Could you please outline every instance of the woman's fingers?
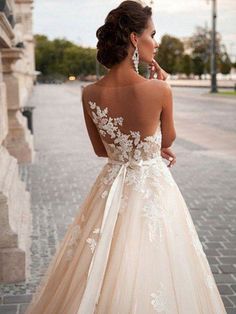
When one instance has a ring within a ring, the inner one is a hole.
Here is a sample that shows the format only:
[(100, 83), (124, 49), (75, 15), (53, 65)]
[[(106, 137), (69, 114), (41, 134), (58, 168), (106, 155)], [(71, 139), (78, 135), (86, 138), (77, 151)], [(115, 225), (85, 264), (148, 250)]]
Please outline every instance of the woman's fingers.
[(161, 156), (169, 161), (169, 164), (166, 166), (171, 167), (176, 163), (176, 155), (172, 152), (170, 148), (163, 148), (161, 151)]
[(175, 164), (176, 160), (177, 159), (167, 154), (162, 152), (161, 156), (170, 162), (168, 165), (169, 168), (170, 166)]
[(150, 65), (150, 70), (151, 68), (150, 74), (150, 78), (153, 78), (155, 73), (157, 73), (157, 79), (162, 80), (166, 80), (167, 76), (168, 78), (168, 73), (162, 69), (155, 59), (153, 59), (151, 64)]
[(150, 73), (149, 79), (150, 77), (150, 79), (154, 78), (155, 70), (155, 66), (152, 64), (151, 63), (149, 67)]
[(163, 80), (163, 75), (161, 71), (160, 71), (158, 72), (157, 73), (157, 79), (162, 80)]
[[(170, 160), (169, 158), (170, 164), (169, 162), (168, 167), (172, 167), (176, 162), (176, 159), (172, 159)], [(172, 158), (172, 157), (171, 156), (171, 158)]]
[(174, 158), (171, 156), (169, 156), (168, 160), (169, 162), (168, 167), (172, 167), (175, 163), (176, 162), (176, 158)]
[(163, 80), (166, 80), (169, 75), (167, 72), (162, 69)]
[(171, 157), (167, 154), (163, 152), (161, 154), (162, 157), (168, 160), (169, 160), (169, 157)]

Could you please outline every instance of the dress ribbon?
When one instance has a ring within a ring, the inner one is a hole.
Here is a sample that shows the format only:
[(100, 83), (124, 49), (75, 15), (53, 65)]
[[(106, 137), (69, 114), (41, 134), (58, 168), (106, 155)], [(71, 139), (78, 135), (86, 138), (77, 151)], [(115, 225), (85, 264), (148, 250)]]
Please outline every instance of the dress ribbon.
[(122, 194), (127, 168), (135, 169), (144, 165), (156, 164), (161, 159), (161, 155), (151, 159), (136, 161), (132, 159), (126, 162), (122, 162), (108, 158), (108, 164), (120, 164), (121, 166), (110, 188), (107, 198), (100, 230), (100, 236), (93, 256), (91, 261), (88, 273), (87, 282), (77, 314), (93, 314), (98, 303), (100, 293), (107, 265), (113, 235), (120, 207)]

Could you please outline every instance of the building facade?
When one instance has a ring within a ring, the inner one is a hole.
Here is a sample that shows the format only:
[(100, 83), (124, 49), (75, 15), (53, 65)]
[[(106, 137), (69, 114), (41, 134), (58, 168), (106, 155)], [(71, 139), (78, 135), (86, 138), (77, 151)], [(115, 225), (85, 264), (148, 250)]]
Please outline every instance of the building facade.
[(0, 2), (0, 282), (16, 282), (26, 279), (29, 260), (31, 215), (30, 208), (30, 196), (25, 185), (21, 180), (19, 174), (19, 163), (33, 162), (34, 158), (33, 136), (27, 126), (27, 119), (22, 113), (23, 109), (27, 104), (28, 100), (33, 88), (35, 80), (34, 43), (32, 28), (32, 19), (33, 1), (29, 0), (6, 0)]

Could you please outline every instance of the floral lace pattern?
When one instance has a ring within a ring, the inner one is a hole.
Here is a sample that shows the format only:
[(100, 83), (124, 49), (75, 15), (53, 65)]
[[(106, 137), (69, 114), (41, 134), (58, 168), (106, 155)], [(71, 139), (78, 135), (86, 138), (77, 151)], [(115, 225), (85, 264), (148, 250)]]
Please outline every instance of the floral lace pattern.
[(158, 209), (158, 202), (155, 202), (155, 198), (154, 200), (150, 199), (146, 204), (143, 210), (143, 212), (142, 216), (146, 217), (147, 219), (147, 223), (149, 231), (149, 238), (150, 242), (155, 242), (159, 241), (163, 239), (162, 227), (162, 223), (163, 209), (159, 207)]
[[(141, 140), (140, 131), (132, 131), (128, 134), (122, 133), (119, 127), (123, 125), (123, 118), (119, 117), (113, 118), (108, 116), (108, 108), (101, 109), (96, 103), (89, 101), (93, 119), (98, 129), (108, 154), (111, 160), (120, 162), (121, 163), (108, 162), (98, 180), (100, 197), (104, 200), (99, 200), (101, 204), (105, 203), (105, 209), (116, 209), (113, 220), (107, 220), (114, 222), (117, 217), (117, 213), (121, 215), (130, 210), (132, 212), (130, 222), (133, 214), (137, 217), (138, 224), (144, 227), (143, 235), (148, 239), (152, 247), (154, 252), (158, 245), (162, 245), (166, 236), (168, 242), (168, 225), (171, 227), (174, 222), (175, 216), (179, 214), (178, 202), (175, 203), (171, 188), (175, 183), (169, 170), (161, 158), (160, 152), (161, 142), (161, 133), (156, 131), (154, 135), (148, 136)], [(202, 279), (209, 289), (211, 294), (216, 285), (200, 241), (198, 237), (190, 215), (186, 212), (185, 216), (189, 234), (187, 241), (191, 240), (191, 244), (194, 250), (190, 249), (194, 256), (199, 257), (199, 264), (203, 271), (204, 275)], [(144, 297), (153, 311), (164, 314), (170, 312), (170, 303), (169, 299), (170, 293), (164, 283), (166, 277), (161, 275), (162, 281), (156, 283), (152, 290), (149, 290)], [(95, 262), (98, 255), (100, 261), (104, 250), (98, 250), (99, 246), (99, 239), (109, 239), (113, 231), (105, 234), (103, 238), (103, 233), (97, 225), (95, 229), (91, 228), (85, 237), (86, 255), (92, 253), (91, 262), (88, 273), (88, 278), (91, 282), (95, 282), (93, 276), (89, 276), (93, 265), (100, 265)], [(73, 225), (70, 231), (68, 244), (66, 254), (68, 261), (72, 259), (77, 249), (80, 240), (82, 236), (83, 226), (85, 218), (82, 214), (80, 221)], [(136, 191), (142, 204), (134, 208), (132, 201), (136, 196)], [(176, 234), (182, 236), (180, 228), (173, 229), (171, 237)], [(182, 243), (176, 241), (177, 245), (185, 244), (185, 232), (186, 228), (183, 228), (183, 239)], [(143, 161), (156, 158), (154, 163), (143, 163)], [(121, 206), (107, 207), (106, 205), (115, 203)], [(99, 268), (95, 268), (96, 274), (102, 273)], [(123, 163), (128, 164), (127, 168), (120, 168)], [(108, 143), (107, 138), (113, 139), (113, 143)], [(132, 308), (138, 309), (137, 301)], [(107, 249), (109, 254), (109, 245), (104, 245)], [(129, 200), (130, 192), (134, 193)], [(116, 179), (119, 172), (122, 175)], [(98, 249), (97, 255), (93, 253)], [(122, 187), (118, 186), (122, 181)], [(94, 291), (97, 291), (97, 287), (94, 287)], [(105, 202), (109, 196), (108, 203)], [(101, 226), (105, 225), (103, 220)], [(133, 235), (137, 230), (134, 229)], [(99, 279), (101, 283), (103, 279)], [(117, 198), (113, 197), (116, 194)]]
[(82, 223), (77, 223), (74, 225), (72, 225), (72, 227), (70, 231), (70, 236), (65, 254), (66, 260), (69, 261), (73, 258), (75, 251), (76, 248), (78, 244), (82, 234), (82, 225), (85, 221), (85, 217), (83, 213), (80, 218), (80, 222)]
[[(125, 179), (125, 183), (132, 186), (137, 192), (145, 193), (146, 191), (142, 186), (145, 179), (150, 178), (154, 187), (159, 189), (163, 189), (163, 186), (159, 183), (162, 176), (169, 185), (174, 185), (175, 183), (169, 170), (162, 160), (160, 153), (162, 134), (161, 136), (160, 125), (159, 126), (154, 134), (146, 137), (141, 141), (140, 131), (130, 131), (129, 134), (122, 133), (119, 127), (123, 125), (123, 117), (117, 117), (113, 118), (108, 116), (108, 108), (101, 109), (95, 102), (89, 101), (93, 121), (97, 127), (109, 157), (114, 160), (125, 162), (132, 160), (139, 162), (148, 159), (156, 158), (160, 160), (155, 166), (146, 167), (129, 167)], [(101, 180), (101, 185), (102, 187), (111, 185), (119, 172), (120, 166), (119, 164), (108, 164), (106, 165), (107, 169), (106, 174)], [(108, 188), (106, 187), (101, 193), (101, 197), (105, 199), (108, 194)], [(113, 139), (113, 143), (108, 143), (106, 139), (108, 138)]]
[(124, 193), (122, 196), (121, 201), (121, 206), (119, 212), (119, 214), (122, 214), (126, 209), (128, 202), (128, 198), (127, 194)]
[[(92, 253), (94, 253), (97, 243), (97, 241), (93, 238), (87, 238), (86, 241), (88, 243)], [(100, 233), (100, 229), (99, 228), (95, 228), (93, 232), (93, 234), (98, 234)]]
[(67, 249), (66, 254), (66, 258), (67, 260), (71, 260), (74, 254), (75, 249), (80, 238), (81, 232), (81, 226), (78, 224), (76, 224), (76, 225), (72, 227), (70, 238)]
[[(141, 141), (140, 131), (131, 131), (127, 134), (122, 132), (119, 127), (123, 125), (123, 117), (117, 117), (113, 118), (108, 116), (108, 108), (101, 109), (100, 106), (96, 105), (96, 102), (89, 101), (93, 121), (97, 127), (106, 148), (110, 157), (117, 160), (123, 161), (127, 161), (132, 158), (137, 161), (144, 159), (153, 158), (160, 155), (161, 139), (162, 138), (160, 130), (160, 125), (156, 130), (155, 134), (146, 137)], [(108, 143), (106, 140), (107, 137), (111, 139), (114, 139), (113, 143)]]
[(167, 297), (164, 291), (164, 286), (162, 282), (160, 284), (161, 287), (156, 292), (152, 292), (151, 295), (151, 299), (152, 297), (151, 303), (153, 307), (153, 309), (157, 312), (163, 312), (165, 313), (167, 305)]
[[(146, 205), (143, 211), (143, 216), (147, 218), (147, 223), (150, 243), (157, 239), (162, 240), (161, 214), (162, 214), (159, 204), (158, 195), (165, 191), (165, 187), (163, 184), (163, 177), (167, 184), (173, 186), (175, 183), (171, 174), (165, 163), (163, 162), (160, 154), (161, 142), (161, 132), (159, 126), (154, 134), (146, 137), (141, 141), (140, 131), (130, 131), (129, 134), (122, 133), (119, 127), (123, 125), (124, 117), (117, 117), (113, 118), (108, 116), (108, 108), (101, 109), (95, 102), (89, 101), (93, 121), (97, 127), (102, 139), (110, 159), (120, 162), (125, 162), (134, 160), (136, 166), (128, 166), (125, 178), (125, 184), (132, 187), (132, 189), (142, 194), (143, 198), (147, 200)], [(117, 176), (121, 166), (120, 164), (112, 163), (107, 162), (105, 175), (100, 178), (101, 197), (105, 199), (109, 193), (109, 186), (111, 186)], [(154, 164), (147, 167), (138, 165), (141, 161), (154, 158), (158, 160)], [(125, 211), (127, 199), (122, 199), (120, 213)], [(92, 249), (95, 245), (93, 240), (89, 239)], [(111, 144), (107, 142), (107, 137), (114, 140)], [(149, 198), (152, 199), (155, 193), (155, 201), (148, 201)], [(147, 179), (149, 187), (151, 188), (147, 188)]]

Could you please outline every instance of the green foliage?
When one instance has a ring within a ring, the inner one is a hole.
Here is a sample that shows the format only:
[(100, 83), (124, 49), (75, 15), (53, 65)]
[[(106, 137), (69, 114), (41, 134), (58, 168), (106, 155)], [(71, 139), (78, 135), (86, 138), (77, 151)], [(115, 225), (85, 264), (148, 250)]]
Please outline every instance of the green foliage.
[(53, 76), (62, 76), (66, 78), (70, 75), (79, 76), (87, 75), (96, 73), (96, 49), (90, 48), (85, 48), (78, 46), (71, 42), (65, 39), (55, 39), (51, 42), (45, 35), (35, 35), (36, 51), (36, 69), (42, 73), (42, 76), (52, 77)]
[[(100, 75), (107, 73), (107, 69), (96, 61), (96, 48), (89, 48), (78, 46), (64, 38), (60, 39), (58, 38), (51, 41), (45, 35), (35, 35), (36, 69), (41, 72), (41, 76), (48, 77), (66, 78), (71, 75), (82, 78), (88, 75), (96, 75), (96, 67)], [(156, 58), (157, 61), (164, 70), (171, 74), (184, 74), (188, 77), (192, 74), (198, 75), (201, 80), (202, 73), (210, 73), (210, 57), (211, 31), (203, 27), (197, 27), (195, 33), (187, 40), (183, 41), (170, 35), (166, 34), (162, 37)], [(217, 32), (216, 41), (216, 53), (217, 71), (225, 74), (229, 73), (232, 67), (236, 67), (235, 63), (231, 63), (230, 59), (227, 53), (225, 46), (221, 44), (221, 37)], [(141, 75), (146, 76), (147, 72), (147, 65), (140, 63), (139, 71)]]
[[(195, 32), (189, 39), (188, 43), (188, 47), (191, 48), (192, 52), (192, 57), (194, 65), (193, 70), (194, 70), (193, 74), (200, 75), (204, 73), (204, 71), (209, 73), (210, 69), (210, 65), (211, 43), (211, 32), (205, 27), (197, 27)], [(217, 40), (217, 52), (219, 49), (219, 40)]]
[(193, 66), (193, 61), (189, 54), (184, 54), (181, 60), (180, 65), (180, 72), (186, 74), (187, 77), (189, 77), (192, 72)]
[(204, 72), (204, 63), (200, 56), (196, 55), (198, 56), (194, 56), (192, 60), (192, 65), (193, 63), (192, 69), (194, 74), (199, 76), (199, 79), (201, 79), (201, 76)]
[[(210, 73), (211, 51), (211, 31), (206, 27), (197, 27), (195, 33), (190, 38), (189, 43), (192, 50), (192, 57), (194, 65), (193, 68), (193, 73), (199, 75), (199, 79), (203, 73)], [(230, 71), (232, 66), (228, 55), (226, 51), (226, 47), (221, 43), (221, 35), (216, 31), (216, 63), (217, 71), (224, 74), (228, 74)]]
[(183, 43), (177, 38), (169, 35), (164, 35), (161, 40), (161, 42), (159, 46), (158, 52), (156, 60), (165, 70), (166, 71), (171, 74), (179, 73), (181, 70), (180, 62), (183, 57), (184, 49)]
[(221, 56), (220, 61), (219, 68), (220, 66), (220, 72), (223, 74), (228, 74), (230, 72), (232, 65), (228, 54), (226, 53), (228, 52), (223, 52)]

